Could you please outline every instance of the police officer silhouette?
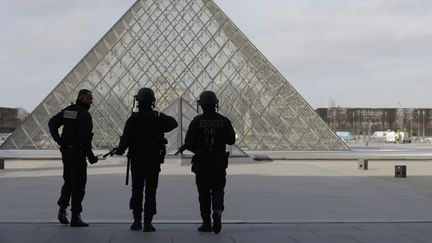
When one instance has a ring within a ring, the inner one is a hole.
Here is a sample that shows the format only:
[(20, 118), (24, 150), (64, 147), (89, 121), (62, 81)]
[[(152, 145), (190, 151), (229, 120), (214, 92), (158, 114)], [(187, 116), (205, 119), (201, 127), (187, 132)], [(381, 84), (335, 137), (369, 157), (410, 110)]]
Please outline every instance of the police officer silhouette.
[[(116, 149), (115, 154), (122, 155), (128, 148), (128, 157), (131, 161), (132, 183), (132, 194), (129, 207), (133, 212), (133, 222), (130, 228), (135, 231), (142, 229), (147, 232), (156, 230), (152, 224), (153, 217), (156, 213), (156, 193), (161, 165), (164, 161), (165, 152), (165, 148), (167, 141), (164, 137), (164, 134), (176, 128), (178, 124), (174, 118), (163, 113), (158, 112), (154, 110), (156, 101), (154, 93), (150, 88), (141, 88), (136, 96), (139, 111), (132, 114), (126, 122), (119, 146)], [(144, 230), (142, 226), (143, 196), (143, 191), (145, 187), (144, 218)]]
[(185, 139), (185, 143), (179, 150), (180, 153), (186, 149), (191, 151), (195, 154), (192, 159), (192, 170), (195, 174), (196, 183), (199, 197), (200, 211), (203, 222), (197, 231), (220, 233), (222, 226), (221, 220), (224, 207), (224, 190), (226, 183), (226, 170), (228, 163), (228, 154), (226, 151), (226, 145), (233, 145), (235, 141), (235, 133), (233, 128), (229, 119), (217, 112), (219, 102), (214, 92), (210, 91), (203, 91), (200, 96), (198, 102), (203, 111), (203, 114), (196, 116), (191, 122), (187, 131)]
[[(58, 220), (63, 224), (69, 224), (66, 211), (71, 200), (71, 207), (72, 217), (70, 223), (71, 227), (86, 227), (89, 225), (82, 220), (80, 215), (82, 211), (82, 203), (85, 193), (85, 189), (87, 178), (87, 167), (86, 156), (91, 164), (97, 163), (98, 159), (92, 152), (91, 146), (93, 134), (92, 117), (88, 111), (92, 103), (93, 97), (91, 91), (82, 88), (79, 92), (76, 103), (67, 107), (50, 119), (48, 124), (51, 135), (60, 147), (63, 165), (63, 175), (64, 183), (61, 190), (61, 194), (57, 203), (60, 208), (58, 214)], [(61, 137), (58, 130), (62, 125), (63, 127)]]

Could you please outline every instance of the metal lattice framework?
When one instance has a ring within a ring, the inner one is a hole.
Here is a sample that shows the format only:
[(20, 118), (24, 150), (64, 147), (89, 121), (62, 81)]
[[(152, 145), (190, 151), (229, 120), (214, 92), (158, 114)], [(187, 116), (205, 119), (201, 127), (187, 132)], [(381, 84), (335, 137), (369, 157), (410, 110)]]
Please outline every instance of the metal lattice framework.
[(164, 110), (181, 97), (193, 107), (198, 96), (204, 90), (214, 90), (220, 99), (220, 111), (231, 119), (238, 136), (237, 145), (243, 150), (291, 150), (304, 151), (347, 150), (347, 146), (332, 132), (300, 95), (215, 4), (212, 0), (138, 0), (42, 102), (2, 146), (3, 149), (53, 149), (57, 147), (50, 137), (47, 125), (48, 119), (75, 100), (78, 90), (84, 88), (93, 90), (94, 104), (90, 111), (93, 115), (94, 129), (93, 146), (98, 149), (110, 148), (117, 143), (125, 122), (129, 115), (134, 96), (141, 87), (150, 87), (155, 91), (158, 109)]

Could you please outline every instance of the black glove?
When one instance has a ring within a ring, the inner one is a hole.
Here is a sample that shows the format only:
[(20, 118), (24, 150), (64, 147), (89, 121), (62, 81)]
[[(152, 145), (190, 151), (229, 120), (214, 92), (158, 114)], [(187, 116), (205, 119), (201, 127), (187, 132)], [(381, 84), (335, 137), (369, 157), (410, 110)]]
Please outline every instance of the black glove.
[(98, 157), (94, 156), (92, 156), (88, 158), (90, 164), (94, 164), (98, 162), (99, 158), (98, 160)]
[(118, 148), (114, 148), (114, 154), (116, 155), (120, 155), (120, 156), (124, 154), (125, 152), (125, 151)]

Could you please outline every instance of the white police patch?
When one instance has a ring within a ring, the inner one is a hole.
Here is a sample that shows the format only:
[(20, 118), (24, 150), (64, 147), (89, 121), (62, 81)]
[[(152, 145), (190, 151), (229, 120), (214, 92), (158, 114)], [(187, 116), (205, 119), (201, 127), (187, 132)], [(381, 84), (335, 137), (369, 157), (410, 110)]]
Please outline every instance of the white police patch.
[(73, 111), (65, 110), (63, 114), (63, 118), (68, 119), (76, 119), (78, 114), (78, 112), (77, 111)]
[(200, 123), (200, 128), (220, 128), (224, 126), (223, 120), (219, 119), (215, 119), (217, 120), (201, 120)]

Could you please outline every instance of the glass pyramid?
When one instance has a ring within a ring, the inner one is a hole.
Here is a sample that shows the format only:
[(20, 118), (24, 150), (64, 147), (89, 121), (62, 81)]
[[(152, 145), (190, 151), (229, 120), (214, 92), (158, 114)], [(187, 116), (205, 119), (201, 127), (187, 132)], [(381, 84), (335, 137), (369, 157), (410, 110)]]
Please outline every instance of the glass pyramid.
[[(236, 146), (242, 150), (340, 151), (349, 149), (326, 125), (300, 95), (216, 5), (212, 0), (138, 0), (72, 70), (15, 131), (1, 147), (3, 149), (56, 149), (57, 145), (51, 139), (47, 125), (48, 119), (75, 100), (78, 90), (85, 88), (93, 91), (94, 103), (90, 111), (93, 117), (94, 129), (93, 147), (97, 149), (107, 149), (116, 145), (133, 103), (133, 97), (141, 87), (151, 87), (155, 92), (158, 110), (164, 110), (180, 99), (195, 108), (197, 96), (204, 90), (214, 90), (220, 101), (220, 112), (230, 118), (237, 134)], [(178, 145), (180, 140), (176, 139), (176, 144), (169, 144), (170, 149)]]

